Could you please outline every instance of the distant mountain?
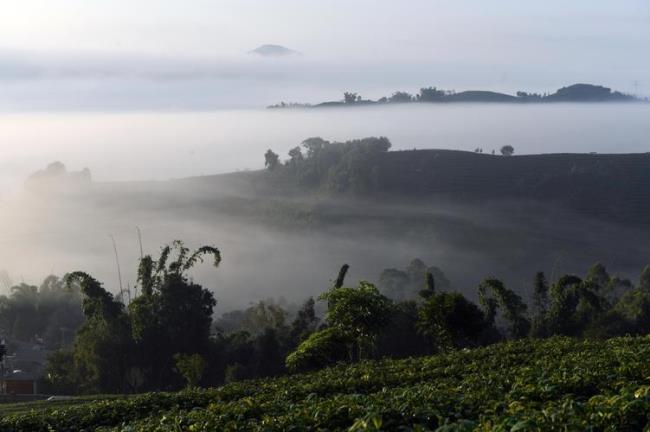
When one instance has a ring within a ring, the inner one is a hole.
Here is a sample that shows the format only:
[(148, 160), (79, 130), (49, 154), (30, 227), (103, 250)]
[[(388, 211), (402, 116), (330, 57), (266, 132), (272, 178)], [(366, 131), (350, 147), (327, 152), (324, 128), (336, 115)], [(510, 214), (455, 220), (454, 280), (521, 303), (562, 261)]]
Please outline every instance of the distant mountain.
[(435, 87), (421, 88), (419, 93), (414, 95), (404, 92), (395, 92), (389, 97), (383, 97), (377, 100), (364, 99), (356, 93), (346, 92), (343, 100), (323, 102), (315, 105), (311, 105), (296, 103), (279, 103), (268, 108), (326, 107), (347, 106), (357, 106), (373, 104), (434, 103), (474, 102), (487, 103), (539, 103), (562, 102), (619, 102), (648, 101), (632, 95), (622, 93), (603, 86), (579, 83), (558, 89), (555, 93), (549, 94), (530, 93), (519, 91), (514, 95), (489, 91), (473, 90), (457, 92), (439, 89)]
[(557, 92), (546, 97), (547, 100), (552, 101), (594, 102), (607, 101), (622, 101), (634, 99), (635, 98), (617, 91), (613, 91), (609, 88), (603, 86), (599, 86), (579, 83), (580, 84), (574, 84), (567, 87), (560, 88)]
[(299, 55), (299, 52), (279, 45), (264, 44), (248, 53), (265, 57), (284, 57), (288, 56)]

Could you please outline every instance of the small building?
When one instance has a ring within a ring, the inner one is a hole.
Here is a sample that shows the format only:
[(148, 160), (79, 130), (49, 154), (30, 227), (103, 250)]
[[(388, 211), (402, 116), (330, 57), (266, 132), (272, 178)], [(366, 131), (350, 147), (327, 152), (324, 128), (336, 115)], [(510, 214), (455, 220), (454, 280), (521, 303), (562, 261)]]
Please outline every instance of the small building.
[(27, 395), (38, 394), (38, 386), (37, 384), (38, 378), (33, 374), (19, 370), (15, 370), (2, 378), (0, 385), (3, 393), (13, 395)]
[(0, 364), (0, 394), (15, 395), (31, 395), (38, 394), (38, 382), (42, 378), (47, 356), (50, 353), (40, 344), (13, 340), (9, 344), (13, 351), (11, 355), (5, 355)]

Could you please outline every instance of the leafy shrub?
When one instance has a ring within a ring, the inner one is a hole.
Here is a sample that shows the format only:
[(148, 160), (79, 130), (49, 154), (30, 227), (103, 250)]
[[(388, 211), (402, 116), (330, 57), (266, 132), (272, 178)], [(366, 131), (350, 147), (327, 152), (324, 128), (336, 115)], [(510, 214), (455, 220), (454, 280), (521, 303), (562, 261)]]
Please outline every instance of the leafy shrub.
[(311, 334), (305, 341), (300, 344), (296, 350), (287, 356), (286, 363), (287, 368), (291, 371), (303, 371), (317, 369), (342, 361), (348, 358), (348, 346), (350, 342), (350, 338), (343, 334), (338, 328), (330, 327)]

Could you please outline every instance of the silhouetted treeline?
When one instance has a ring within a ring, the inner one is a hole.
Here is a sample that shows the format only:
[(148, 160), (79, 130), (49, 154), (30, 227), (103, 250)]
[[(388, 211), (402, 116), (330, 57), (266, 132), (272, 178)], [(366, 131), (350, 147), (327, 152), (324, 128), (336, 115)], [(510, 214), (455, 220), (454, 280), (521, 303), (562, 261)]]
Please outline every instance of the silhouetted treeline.
[(422, 355), (489, 344), (500, 340), (565, 335), (581, 338), (606, 338), (626, 334), (650, 334), (650, 266), (643, 270), (636, 284), (609, 274), (602, 264), (594, 264), (584, 277), (565, 275), (550, 281), (540, 272), (532, 276), (527, 291), (533, 293), (528, 303), (515, 291), (496, 278), (487, 278), (477, 288), (477, 304), (455, 290), (441, 269), (415, 259), (404, 269), (387, 269), (381, 273), (378, 286), (364, 281), (354, 288), (344, 284), (348, 266), (344, 266), (330, 289), (318, 297), (325, 313), (318, 314), (319, 303), (309, 298), (301, 307), (288, 307), (272, 301), (258, 302), (244, 310), (230, 312), (213, 322), (214, 294), (188, 278), (187, 271), (206, 256), (216, 265), (221, 261), (221, 253), (214, 247), (204, 247), (192, 252), (178, 241), (163, 249), (157, 259), (147, 256), (141, 258), (138, 275), (138, 296), (127, 304), (107, 291), (92, 276), (79, 272), (66, 276), (65, 286), (82, 297), (81, 307), (84, 317), (72, 345), (59, 350), (50, 356), (45, 375), (45, 388), (52, 393), (128, 393), (152, 390), (173, 390), (188, 386), (213, 386), (242, 379), (273, 376), (293, 371), (311, 370), (340, 362), (355, 362), (362, 359)]
[(9, 295), (0, 295), (0, 332), (11, 350), (12, 340), (41, 344), (50, 349), (56, 349), (71, 343), (74, 339), (75, 330), (83, 323), (83, 315), (81, 309), (81, 295), (78, 286), (72, 284), (67, 287), (64, 279), (53, 276), (48, 276), (39, 287), (23, 283), (11, 287)]
[(305, 139), (301, 145), (290, 150), (288, 154), (289, 159), (282, 163), (279, 156), (269, 148), (265, 155), (265, 166), (270, 173), (269, 177), (271, 181), (278, 182), (283, 186), (296, 186), (309, 189), (320, 188), (336, 193), (345, 192), (361, 193), (375, 190), (379, 183), (379, 172), (377, 166), (380, 155), (387, 152), (391, 146), (390, 141), (384, 137), (377, 138), (373, 137), (343, 142), (331, 142), (318, 137)]
[[(304, 341), (287, 357), (286, 365), (289, 370), (297, 371), (315, 369), (339, 362), (353, 362), (363, 358), (398, 357), (440, 352), (484, 345), (507, 339), (536, 338), (564, 335), (580, 338), (606, 338), (628, 334), (641, 335), (650, 333), (650, 265), (642, 271), (638, 284), (610, 275), (601, 263), (592, 266), (584, 277), (565, 275), (549, 283), (543, 272), (538, 272), (531, 280), (533, 295), (531, 307), (514, 291), (497, 278), (487, 278), (477, 287), (478, 305), (458, 292), (452, 291), (443, 273), (435, 267), (428, 267), (419, 260), (414, 260), (405, 271), (389, 269), (382, 274), (380, 289), (367, 282), (361, 282), (357, 288), (334, 287), (319, 298), (327, 302), (324, 324)], [(384, 294), (396, 294), (401, 299), (395, 302)]]
[(641, 100), (634, 96), (622, 93), (603, 86), (587, 84), (575, 84), (558, 89), (555, 93), (548, 94), (532, 93), (519, 91), (514, 95), (490, 91), (472, 90), (457, 92), (453, 90), (445, 90), (434, 87), (425, 87), (420, 89), (419, 93), (413, 94), (402, 91), (396, 91), (392, 95), (382, 97), (376, 100), (363, 99), (359, 94), (352, 92), (345, 92), (341, 101), (325, 102), (313, 105), (296, 103), (281, 103), (269, 106), (268, 108), (311, 108), (343, 106), (359, 106), (377, 104), (414, 103), (482, 102), (487, 103), (493, 102), (528, 103), (555, 102), (616, 102)]

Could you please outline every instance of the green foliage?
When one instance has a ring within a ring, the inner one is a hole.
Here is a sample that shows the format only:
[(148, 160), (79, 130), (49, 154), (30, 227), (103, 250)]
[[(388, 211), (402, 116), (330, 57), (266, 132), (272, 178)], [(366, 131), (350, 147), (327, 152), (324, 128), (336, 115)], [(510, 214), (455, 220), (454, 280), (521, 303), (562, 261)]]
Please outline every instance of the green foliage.
[(413, 356), (430, 354), (433, 352), (431, 342), (417, 330), (417, 325), (419, 318), (419, 305), (414, 301), (405, 301), (394, 304), (391, 310), (388, 319), (389, 323), (387, 327), (382, 331), (376, 344), (376, 356), (379, 358), (385, 357), (396, 358), (401, 358)]
[(327, 301), (327, 311), (325, 317), (328, 327), (312, 333), (308, 338), (298, 345), (297, 349), (288, 356), (285, 363), (288, 369), (293, 371), (314, 369), (342, 360), (346, 357), (348, 361), (356, 361), (372, 354), (378, 337), (383, 328), (388, 324), (388, 318), (393, 306), (389, 299), (379, 293), (376, 287), (368, 282), (362, 281), (357, 288), (348, 288), (342, 287), (349, 266), (345, 264), (341, 269), (333, 288), (321, 295), (318, 299)]
[[(546, 292), (545, 283), (539, 273), (536, 279), (534, 297), (537, 313), (533, 322), (531, 335), (537, 337), (546, 337), (552, 335), (561, 335), (602, 338), (626, 334), (644, 334), (650, 331), (650, 301), (641, 288), (633, 288), (630, 281), (612, 276), (608, 273), (604, 265), (597, 263), (590, 267), (584, 279), (573, 275), (564, 275), (551, 285), (549, 299), (540, 300), (539, 292)], [(537, 305), (541, 302), (542, 306)]]
[(309, 298), (303, 305), (300, 310), (299, 310), (295, 319), (291, 324), (290, 337), (291, 342), (296, 345), (306, 339), (309, 335), (315, 331), (319, 321), (319, 319), (316, 315), (315, 308), (315, 302), (313, 298)]
[(611, 303), (615, 303), (625, 291), (629, 290), (632, 286), (631, 282), (628, 280), (610, 276), (604, 265), (600, 263), (596, 263), (589, 269), (584, 281), (584, 286), (587, 290), (596, 294)]
[(526, 315), (527, 305), (522, 301), (521, 297), (505, 287), (503, 283), (499, 280), (494, 278), (487, 278), (480, 284), (478, 289), (480, 302), (484, 309), (487, 321), (490, 323), (494, 323), (498, 307), (502, 309), (503, 315), (508, 324), (508, 333), (513, 338), (519, 338), (527, 336), (530, 329), (530, 322)]
[(619, 302), (614, 306), (613, 311), (618, 314), (620, 320), (627, 324), (625, 333), (641, 335), (650, 333), (650, 293), (641, 287), (629, 291), (623, 295)]
[(570, 275), (565, 275), (551, 286), (551, 304), (547, 318), (547, 328), (549, 334), (571, 335), (576, 333), (575, 316), (576, 309), (579, 301), (580, 288), (582, 283), (582, 279), (576, 276)]
[(336, 363), (348, 359), (348, 347), (352, 341), (349, 336), (336, 327), (329, 327), (313, 333), (299, 345), (297, 349), (288, 355), (286, 359), (286, 366), (289, 371), (303, 371), (319, 369)]
[(0, 295), (0, 331), (4, 337), (13, 340), (32, 342), (41, 339), (47, 348), (56, 349), (71, 345), (73, 335), (84, 319), (81, 307), (81, 297), (79, 287), (75, 285), (66, 286), (65, 278), (59, 278), (55, 276), (48, 276), (39, 287), (23, 284), (11, 287), (9, 296)]
[[(383, 357), (398, 358), (486, 345), (505, 338), (542, 337), (561, 335), (598, 339), (627, 334), (642, 335), (650, 332), (650, 296), (644, 286), (648, 271), (644, 270), (638, 287), (633, 288), (629, 282), (610, 275), (602, 264), (591, 266), (585, 279), (571, 275), (562, 276), (549, 287), (542, 272), (535, 274), (533, 294), (535, 315), (531, 326), (527, 305), (498, 279), (488, 278), (479, 285), (479, 298), (483, 311), (462, 295), (439, 289), (450, 285), (441, 271), (416, 259), (404, 270), (389, 269), (382, 273), (382, 282), (395, 290), (421, 291), (418, 299), (394, 303), (369, 282), (361, 282), (357, 288), (343, 287), (348, 265), (343, 266), (333, 287), (318, 298), (327, 302), (324, 325), (319, 330), (314, 299), (309, 299), (299, 310), (287, 311), (273, 301), (259, 302), (244, 310), (226, 314), (217, 324), (217, 334), (211, 335), (213, 309), (216, 302), (211, 292), (192, 282), (187, 275), (188, 270), (207, 255), (212, 256), (214, 266), (220, 265), (221, 257), (217, 248), (204, 246), (192, 253), (179, 241), (163, 248), (157, 259), (145, 255), (140, 262), (138, 278), (141, 295), (130, 303), (128, 309), (89, 275), (77, 271), (66, 278), (68, 287), (80, 293), (85, 320), (78, 332), (73, 351), (58, 351), (49, 360), (45, 386), (59, 393), (82, 392), (130, 393), (146, 389), (179, 389), (183, 383), (213, 385), (253, 378), (278, 376), (286, 372), (317, 369), (343, 361), (350, 362)], [(39, 292), (27, 285), (17, 290), (20, 299), (37, 297)], [(316, 140), (309, 144), (310, 151), (318, 152), (322, 143)], [(505, 323), (506, 330), (502, 336), (495, 325)], [(356, 426), (375, 424), (364, 418)]]
[(376, 339), (380, 332), (388, 323), (387, 318), (391, 308), (391, 301), (381, 294), (375, 286), (368, 282), (362, 280), (357, 288), (335, 287), (320, 296), (321, 300), (327, 301), (327, 311), (325, 317), (329, 325), (336, 328), (353, 342), (350, 347), (350, 361), (361, 359), (370, 354), (374, 346)]
[[(210, 334), (213, 308), (216, 302), (210, 291), (190, 281), (185, 273), (207, 255), (212, 256), (214, 266), (219, 265), (221, 258), (219, 251), (212, 246), (204, 246), (191, 253), (181, 242), (177, 241), (163, 248), (157, 261), (148, 255), (142, 258), (138, 270), (138, 279), (141, 295), (130, 303), (128, 309), (90, 275), (80, 272), (70, 274), (66, 279), (69, 290), (77, 289), (82, 295), (81, 304), (85, 320), (77, 332), (72, 353), (60, 352), (50, 357), (47, 367), (46, 385), (66, 393), (76, 386), (75, 392), (126, 393), (146, 389), (180, 388), (181, 378), (173, 374), (175, 362), (174, 353), (207, 355), (211, 348)], [(192, 378), (190, 385), (196, 384)]]
[(206, 368), (206, 363), (203, 357), (199, 354), (184, 354), (178, 353), (174, 355), (174, 359), (176, 368), (186, 381), (187, 387), (189, 388), (193, 388), (197, 386)]
[(649, 428), (650, 394), (650, 337), (627, 337), (603, 342), (583, 341), (566, 338), (509, 342), (478, 349), (428, 357), (358, 363), (351, 366), (330, 368), (314, 373), (269, 379), (233, 383), (216, 389), (186, 391), (179, 393), (152, 393), (129, 398), (71, 402), (78, 404), (49, 409), (31, 410), (27, 404), (22, 411), (0, 417), (0, 430), (48, 431), (53, 430), (151, 431), (156, 432), (215, 430), (270, 431), (303, 430), (519, 431), (526, 430), (553, 431), (582, 430), (631, 432)]
[(143, 257), (140, 263), (138, 280), (142, 294), (130, 303), (128, 317), (132, 326), (132, 335), (135, 345), (136, 356), (133, 365), (144, 374), (143, 388), (158, 389), (176, 385), (168, 374), (174, 367), (174, 355), (178, 353), (185, 354), (207, 354), (211, 328), (213, 309), (216, 303), (212, 292), (189, 280), (185, 273), (207, 255), (212, 256), (215, 268), (222, 260), (218, 249), (208, 246), (202, 247), (191, 253), (180, 241), (176, 241), (170, 246), (162, 248), (159, 259), (155, 260), (150, 256)]
[(69, 275), (67, 280), (70, 286), (76, 283), (80, 286), (83, 297), (82, 307), (86, 319), (81, 327), (77, 332), (74, 347), (74, 363), (79, 379), (80, 391), (88, 393), (101, 392), (115, 393), (128, 391), (126, 376), (130, 358), (133, 351), (130, 323), (126, 314), (123, 304), (115, 300), (112, 294), (106, 291), (99, 282), (84, 272), (76, 272)]
[(483, 313), (475, 304), (467, 300), (461, 293), (439, 293), (429, 296), (420, 308), (417, 329), (430, 340), (437, 351), (446, 351), (458, 348), (480, 345), (480, 335), (491, 327), (491, 323), (487, 322)]
[(260, 302), (243, 311), (234, 311), (217, 321), (217, 327), (226, 330), (214, 339), (214, 350), (209, 362), (213, 368), (211, 383), (220, 383), (222, 379), (227, 382), (255, 377), (275, 376), (286, 372), (285, 361), (288, 352), (292, 351), (314, 331), (319, 320), (316, 316), (313, 299), (309, 299), (297, 312), (295, 319), (288, 326), (285, 321), (289, 314), (280, 306), (270, 301)]
[(44, 387), (43, 392), (61, 395), (71, 395), (75, 393), (79, 384), (74, 362), (74, 352), (60, 350), (52, 353), (48, 356), (47, 363), (44, 372)]
[(266, 166), (272, 173), (266, 179), (286, 182), (302, 188), (321, 188), (331, 192), (367, 193), (377, 189), (379, 180), (379, 173), (377, 165), (379, 156), (387, 152), (391, 145), (387, 138), (367, 138), (343, 142), (330, 142), (314, 136), (303, 141), (302, 146), (306, 151), (305, 156), (298, 147), (289, 151), (290, 158), (284, 166), (275, 159), (274, 153), (269, 150), (266, 154)]

